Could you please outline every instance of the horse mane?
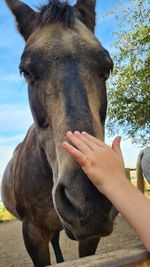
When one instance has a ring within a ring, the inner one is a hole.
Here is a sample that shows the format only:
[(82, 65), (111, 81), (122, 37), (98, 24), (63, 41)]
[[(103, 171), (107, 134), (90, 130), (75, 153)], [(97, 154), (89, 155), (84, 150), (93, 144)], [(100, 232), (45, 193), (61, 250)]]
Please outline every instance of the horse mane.
[(40, 13), (39, 11), (36, 21), (36, 24), (39, 25), (43, 25), (51, 23), (62, 22), (69, 27), (73, 26), (75, 19), (76, 15), (75, 14), (75, 7), (68, 4), (68, 1), (61, 2), (60, 0), (49, 0), (47, 5), (41, 6), (39, 9)]

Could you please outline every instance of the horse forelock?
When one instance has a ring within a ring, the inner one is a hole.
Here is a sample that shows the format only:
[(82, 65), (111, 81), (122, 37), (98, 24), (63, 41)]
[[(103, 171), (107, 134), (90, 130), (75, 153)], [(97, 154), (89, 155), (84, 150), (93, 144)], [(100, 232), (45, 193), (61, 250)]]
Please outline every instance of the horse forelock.
[(49, 0), (48, 4), (43, 6), (39, 8), (40, 11), (37, 17), (36, 22), (37, 25), (45, 25), (51, 23), (62, 22), (69, 27), (73, 26), (74, 24), (75, 18), (76, 16), (75, 7), (71, 5), (70, 6), (68, 1), (53, 0)]

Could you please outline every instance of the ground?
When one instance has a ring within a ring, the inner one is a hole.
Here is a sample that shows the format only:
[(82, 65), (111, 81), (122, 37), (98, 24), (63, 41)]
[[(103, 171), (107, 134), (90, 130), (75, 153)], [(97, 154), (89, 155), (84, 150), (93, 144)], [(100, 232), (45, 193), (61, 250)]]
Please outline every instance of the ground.
[[(7, 223), (1, 223), (0, 226), (0, 267), (33, 267), (32, 263), (25, 249), (22, 237), (21, 223), (15, 219), (14, 221)], [(120, 249), (123, 248), (132, 248), (138, 245), (140, 241), (137, 236), (127, 223), (123, 219), (120, 215), (116, 218), (114, 230), (112, 234), (108, 237), (102, 238), (101, 242), (100, 242), (97, 250), (97, 254), (102, 252)], [(74, 242), (68, 239), (62, 231), (61, 238), (61, 246), (65, 261), (70, 260), (77, 259), (78, 257), (77, 246), (77, 242)], [(53, 252), (51, 246), (50, 248), (52, 256), (52, 263), (55, 263)]]

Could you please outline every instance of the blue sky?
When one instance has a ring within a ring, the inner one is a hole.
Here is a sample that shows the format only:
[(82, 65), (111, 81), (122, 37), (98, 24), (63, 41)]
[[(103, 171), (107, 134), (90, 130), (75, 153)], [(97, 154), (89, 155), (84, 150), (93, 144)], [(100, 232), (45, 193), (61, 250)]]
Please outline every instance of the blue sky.
[[(14, 149), (17, 144), (22, 141), (28, 129), (32, 122), (32, 118), (28, 103), (27, 88), (24, 79), (20, 77), (18, 69), (21, 54), (24, 46), (24, 42), (22, 38), (16, 30), (13, 17), (6, 5), (5, 1), (1, 1), (0, 18), (0, 178), (4, 169), (4, 168), (11, 157)], [(97, 18), (96, 35), (99, 39), (104, 47), (109, 50), (110, 54), (113, 55), (114, 49), (112, 45), (113, 41), (112, 32), (116, 30), (117, 24), (116, 20), (112, 16), (108, 17), (103, 16), (106, 10), (112, 8), (120, 6), (120, 0), (97, 0)], [(122, 148), (125, 159), (126, 166), (135, 166), (136, 159), (140, 149), (134, 145), (131, 144), (130, 140), (123, 140), (122, 144)], [(36, 5), (47, 1), (28, 0), (24, 1), (32, 7), (38, 6)], [(111, 143), (112, 140), (106, 137), (107, 142)], [(124, 5), (127, 1), (123, 1)]]

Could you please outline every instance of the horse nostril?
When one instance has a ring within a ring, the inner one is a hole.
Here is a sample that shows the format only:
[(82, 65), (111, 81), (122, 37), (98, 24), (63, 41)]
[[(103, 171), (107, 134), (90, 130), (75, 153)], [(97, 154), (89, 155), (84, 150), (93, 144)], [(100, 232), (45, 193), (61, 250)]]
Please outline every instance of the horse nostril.
[(72, 222), (77, 215), (77, 212), (70, 195), (69, 194), (67, 189), (63, 184), (59, 184), (56, 189), (55, 194), (55, 200), (56, 208), (59, 214), (63, 219), (69, 221), (67, 222)]

